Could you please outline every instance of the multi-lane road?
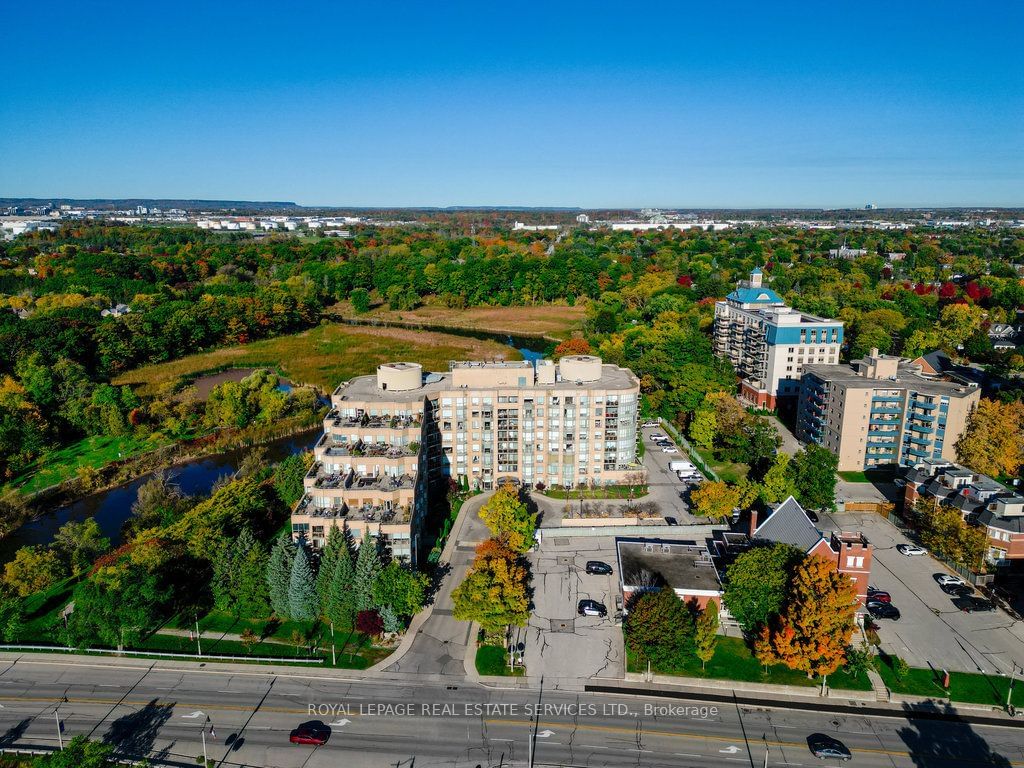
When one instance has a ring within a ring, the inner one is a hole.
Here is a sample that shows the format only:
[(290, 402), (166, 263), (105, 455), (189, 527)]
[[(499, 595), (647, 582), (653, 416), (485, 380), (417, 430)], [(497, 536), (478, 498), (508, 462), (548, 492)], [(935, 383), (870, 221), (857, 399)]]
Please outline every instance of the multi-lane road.
[[(529, 745), (533, 741), (535, 766), (752, 767), (771, 767), (818, 765), (805, 744), (808, 735), (819, 731), (841, 739), (854, 753), (852, 765), (882, 768), (994, 765), (1024, 765), (1024, 728), (861, 713), (833, 713), (709, 701), (490, 687), (459, 681), (386, 675), (373, 679), (349, 679), (333, 672), (300, 670), (278, 674), (258, 667), (178, 667), (141, 661), (11, 656), (0, 661), (0, 745), (51, 747), (58, 745), (57, 722), (62, 724), (61, 740), (80, 733), (116, 743), (126, 756), (149, 756), (170, 764), (195, 765), (203, 750), (201, 734), (205, 732), (208, 757), (220, 766), (347, 767), (464, 768), (529, 765)], [(324, 747), (289, 745), (289, 730), (312, 718), (331, 725), (332, 735)]]

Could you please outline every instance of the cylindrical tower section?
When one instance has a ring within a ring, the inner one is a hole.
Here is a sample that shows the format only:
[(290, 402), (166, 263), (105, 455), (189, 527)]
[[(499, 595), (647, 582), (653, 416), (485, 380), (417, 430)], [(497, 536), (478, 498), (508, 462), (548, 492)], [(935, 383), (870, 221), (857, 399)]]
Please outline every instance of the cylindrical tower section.
[(563, 380), (570, 381), (591, 382), (599, 380), (602, 374), (602, 361), (600, 357), (588, 355), (565, 356), (559, 361), (560, 373)]
[(403, 362), (393, 362), (379, 365), (377, 369), (377, 383), (380, 390), (393, 391), (406, 391), (419, 388), (422, 384), (422, 367), (419, 363)]

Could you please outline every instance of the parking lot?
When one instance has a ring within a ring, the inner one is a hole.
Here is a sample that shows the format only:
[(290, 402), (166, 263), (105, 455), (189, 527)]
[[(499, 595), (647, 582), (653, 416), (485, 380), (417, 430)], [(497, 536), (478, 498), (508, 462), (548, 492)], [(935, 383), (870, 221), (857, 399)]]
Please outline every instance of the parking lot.
[(688, 496), (688, 485), (680, 480), (674, 471), (669, 469), (669, 462), (674, 461), (689, 461), (689, 457), (682, 448), (676, 446), (678, 452), (666, 453), (651, 439), (651, 435), (656, 434), (668, 436), (663, 429), (647, 427), (641, 430), (645, 451), (643, 463), (648, 475), (650, 494), (644, 501), (652, 501), (658, 505), (662, 515), (675, 517), (680, 525), (702, 522), (689, 513)]
[(935, 579), (937, 573), (951, 573), (938, 561), (927, 555), (911, 557), (900, 554), (896, 549), (897, 545), (911, 542), (886, 520), (874, 513), (839, 513), (821, 518), (820, 528), (862, 531), (874, 546), (874, 553), (871, 580), (874, 587), (891, 593), (892, 602), (901, 612), (900, 621), (878, 620), (882, 650), (903, 658), (912, 666), (975, 672), (982, 671), (1009, 674), (1014, 663), (1019, 667), (1024, 663), (1024, 626), (1000, 609), (989, 612), (963, 613), (952, 604), (952, 598), (940, 589)]
[[(545, 687), (558, 687), (558, 678), (574, 680), (596, 677), (622, 678), (624, 671), (624, 650), (621, 626), (615, 619), (616, 599), (620, 595), (613, 537), (544, 537), (539, 550), (531, 554), (535, 606), (530, 618), (526, 637), (525, 662), (530, 677), (545, 677)], [(606, 617), (576, 615), (578, 602), (588, 598), (603, 603), (609, 612)], [(587, 560), (600, 560), (612, 566), (612, 575), (591, 575), (584, 572)]]

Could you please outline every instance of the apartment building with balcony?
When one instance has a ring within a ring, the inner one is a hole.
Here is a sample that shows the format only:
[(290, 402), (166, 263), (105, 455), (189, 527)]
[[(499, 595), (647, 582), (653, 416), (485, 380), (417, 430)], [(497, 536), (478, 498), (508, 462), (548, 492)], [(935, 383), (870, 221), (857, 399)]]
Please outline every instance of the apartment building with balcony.
[(581, 355), (541, 361), (451, 362), (447, 372), (425, 372), (418, 363), (398, 362), (378, 366), (377, 375), (357, 377), (339, 386), (332, 395), (332, 409), (325, 418), (323, 435), (314, 448), (315, 462), (304, 479), (305, 495), (291, 515), (293, 532), (320, 547), (333, 526), (346, 525), (359, 540), (367, 529), (372, 537), (382, 536), (395, 555), (415, 561), (431, 492), (441, 492), (451, 478), (474, 489), (489, 490), (506, 481), (530, 485), (564, 486), (622, 484), (629, 473), (639, 471), (635, 445), (640, 382), (630, 370), (603, 364), (599, 357)]
[(752, 406), (775, 410), (780, 404), (780, 399), (793, 404), (799, 393), (799, 382), (805, 365), (816, 363), (837, 364), (843, 337), (843, 322), (818, 317), (799, 312), (787, 306), (779, 295), (763, 284), (763, 273), (757, 268), (725, 300), (716, 302), (713, 341), (715, 355), (730, 360), (741, 379), (739, 398)]
[(839, 471), (862, 470), (887, 465), (915, 465), (926, 459), (954, 460), (955, 444), (965, 428), (968, 416), (981, 397), (976, 386), (924, 374), (920, 366), (894, 356), (882, 355), (874, 348), (869, 355), (848, 365), (805, 365), (797, 413), (796, 437), (823, 446), (839, 457)]

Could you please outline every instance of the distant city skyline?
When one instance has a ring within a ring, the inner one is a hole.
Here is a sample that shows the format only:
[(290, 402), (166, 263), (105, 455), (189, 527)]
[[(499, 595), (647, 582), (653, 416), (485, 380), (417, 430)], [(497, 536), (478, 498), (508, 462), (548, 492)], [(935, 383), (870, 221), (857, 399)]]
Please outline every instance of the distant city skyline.
[(610, 208), (720, 208), (1011, 207), (1024, 205), (1024, 73), (1016, 54), (1024, 7), (1008, 3), (974, 14), (951, 2), (859, 3), (854, 10), (830, 5), (735, 3), (720, 7), (649, 3), (635, 10), (612, 4), (508, 5), (390, 3), (386, 13), (373, 6), (246, 4), (81, 4), (62, 2), (12, 5), (0, 34), (9, 76), (0, 106), (0, 197), (292, 200), (302, 205), (338, 207), (494, 206)]

